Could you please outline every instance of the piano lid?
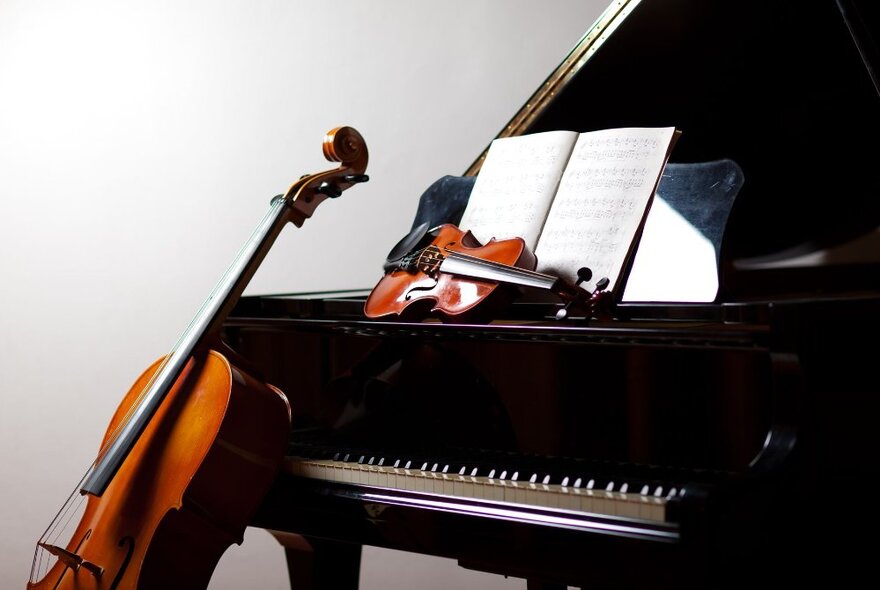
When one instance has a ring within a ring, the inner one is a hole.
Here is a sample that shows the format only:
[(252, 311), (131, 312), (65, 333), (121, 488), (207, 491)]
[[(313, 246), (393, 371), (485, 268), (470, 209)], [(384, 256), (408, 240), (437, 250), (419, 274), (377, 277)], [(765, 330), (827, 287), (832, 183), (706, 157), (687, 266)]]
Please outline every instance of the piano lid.
[[(781, 292), (876, 288), (879, 273), (863, 271), (880, 263), (880, 240), (867, 240), (873, 255), (852, 258), (808, 255), (876, 234), (880, 221), (880, 103), (877, 40), (880, 9), (868, 0), (626, 0), (614, 1), (560, 66), (497, 137), (559, 129), (581, 131), (622, 126), (675, 126), (683, 131), (669, 162), (699, 162), (729, 158), (741, 165), (745, 180), (730, 216), (722, 247), (720, 299), (773, 295)], [(795, 264), (767, 262), (777, 252), (798, 254)], [(467, 171), (477, 174), (482, 156)], [(793, 273), (781, 272), (787, 265), (796, 267)]]

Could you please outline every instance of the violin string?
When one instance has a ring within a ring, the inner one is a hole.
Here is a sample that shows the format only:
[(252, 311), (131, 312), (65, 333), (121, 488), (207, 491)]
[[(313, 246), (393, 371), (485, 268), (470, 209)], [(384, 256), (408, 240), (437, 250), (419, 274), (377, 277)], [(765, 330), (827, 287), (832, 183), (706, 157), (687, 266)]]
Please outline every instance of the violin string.
[(447, 249), (447, 255), (451, 258), (463, 259), (478, 265), (497, 268), (502, 267), (513, 274), (517, 274), (529, 277), (535, 277), (554, 280), (558, 278), (552, 275), (537, 272), (524, 269), (510, 265), (506, 265), (499, 263), (486, 260), (478, 257)]

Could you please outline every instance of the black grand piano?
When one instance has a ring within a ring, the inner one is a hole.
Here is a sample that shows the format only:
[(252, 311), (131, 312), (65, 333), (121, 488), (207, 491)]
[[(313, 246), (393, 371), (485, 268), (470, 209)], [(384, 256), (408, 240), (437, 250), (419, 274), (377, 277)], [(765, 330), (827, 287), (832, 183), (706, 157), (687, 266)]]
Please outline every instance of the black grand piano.
[[(361, 547), (365, 544), (454, 558), (463, 567), (527, 579), (530, 588), (765, 588), (823, 582), (841, 586), (872, 575), (878, 519), (878, 363), (880, 320), (880, 101), (878, 90), (877, 8), (870, 1), (623, 0), (614, 2), (499, 136), (563, 129), (579, 131), (626, 126), (675, 126), (683, 131), (667, 169), (690, 170), (702, 162), (735, 162), (741, 176), (725, 204), (712, 201), (711, 183), (677, 190), (679, 204), (698, 225), (709, 216), (717, 255), (718, 293), (714, 301), (621, 301), (608, 319), (555, 319), (552, 301), (520, 299), (491, 321), (477, 324), (367, 320), (361, 312), (366, 291), (243, 297), (224, 325), (226, 340), (291, 398), (295, 422), (283, 471), (251, 524), (269, 529), (286, 545), (293, 587), (356, 588)], [(419, 215), (434, 221), (453, 220), (482, 156), (458, 180), (448, 198), (424, 198)], [(677, 281), (683, 271), (670, 262), (666, 280)]]

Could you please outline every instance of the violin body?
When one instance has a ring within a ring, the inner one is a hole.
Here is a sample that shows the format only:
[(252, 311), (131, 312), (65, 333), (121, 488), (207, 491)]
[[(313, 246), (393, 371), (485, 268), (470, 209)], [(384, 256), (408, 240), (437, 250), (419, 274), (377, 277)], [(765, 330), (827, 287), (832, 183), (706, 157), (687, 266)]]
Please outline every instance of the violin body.
[[(83, 560), (84, 564), (75, 568), (59, 559), (40, 580), (28, 584), (28, 590), (205, 588), (220, 557), (232, 543), (240, 543), (246, 525), (274, 479), (285, 450), (290, 426), (290, 408), (284, 393), (242, 371), (219, 352), (213, 350), (192, 357), (122, 465), (101, 496), (84, 495), (85, 512), (65, 549)], [(139, 377), (116, 410), (103, 440), (102, 448), (132, 410), (163, 361), (158, 360)]]
[[(461, 276), (428, 268), (429, 261), (412, 272), (402, 269), (394, 270), (384, 275), (373, 289), (365, 302), (364, 311), (368, 317), (374, 318), (395, 314), (399, 316), (410, 315), (415, 316), (436, 311), (444, 319), (461, 319), (468, 316), (480, 305), (481, 313), (489, 310), (481, 303), (491, 298), (499, 303), (508, 301), (513, 292), (511, 285), (494, 281)], [(436, 228), (436, 235), (430, 244), (443, 254), (456, 253), (501, 265), (533, 270), (538, 262), (521, 238), (498, 240), (493, 239), (483, 246), (470, 231), (464, 231), (452, 224), (444, 224)]]

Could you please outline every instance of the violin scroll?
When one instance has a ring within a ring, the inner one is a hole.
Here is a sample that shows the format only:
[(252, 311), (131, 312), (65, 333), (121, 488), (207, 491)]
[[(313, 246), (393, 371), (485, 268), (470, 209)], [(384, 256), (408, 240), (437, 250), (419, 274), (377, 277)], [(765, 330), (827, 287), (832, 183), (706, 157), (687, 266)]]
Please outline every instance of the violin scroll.
[(559, 285), (554, 291), (567, 302), (554, 315), (557, 320), (567, 319), (571, 309), (578, 308), (584, 310), (587, 318), (597, 317), (601, 319), (610, 319), (610, 293), (605, 290), (611, 281), (605, 276), (597, 282), (596, 288), (592, 293), (579, 286), (592, 278), (592, 271), (587, 267), (581, 267), (577, 272), (578, 279), (572, 284), (559, 278)]

